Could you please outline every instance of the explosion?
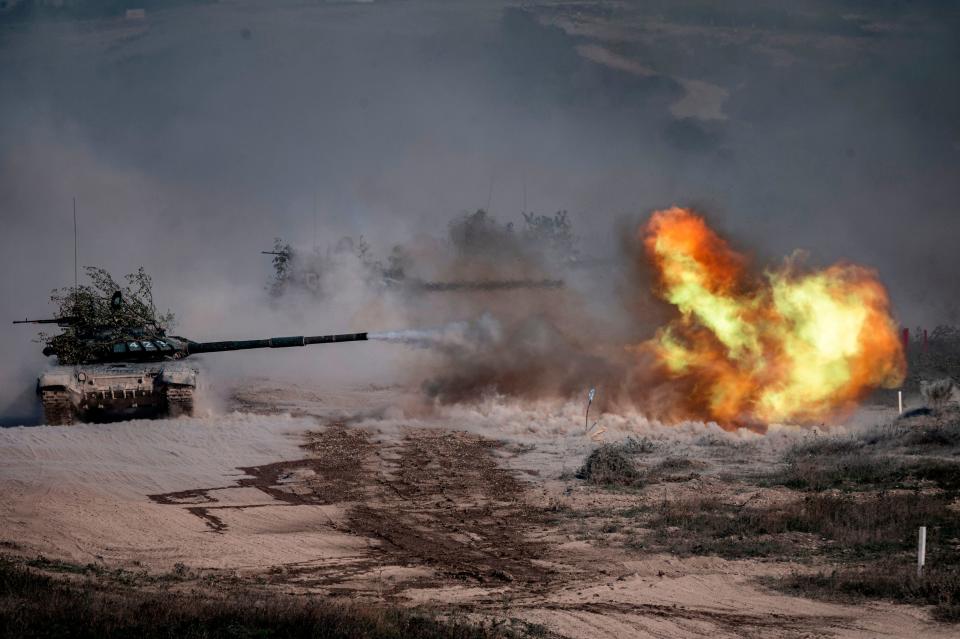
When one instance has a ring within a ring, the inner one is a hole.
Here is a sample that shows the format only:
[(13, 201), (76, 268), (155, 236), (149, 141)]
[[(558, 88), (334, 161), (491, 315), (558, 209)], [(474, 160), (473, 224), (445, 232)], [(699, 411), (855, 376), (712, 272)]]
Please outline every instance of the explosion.
[(899, 386), (905, 373), (905, 360), (885, 290), (873, 270), (852, 264), (840, 263), (815, 271), (801, 269), (794, 258), (759, 275), (750, 270), (747, 259), (709, 228), (703, 218), (686, 209), (676, 208), (655, 212), (642, 232), (643, 245), (658, 274), (654, 293), (677, 308), (680, 315), (639, 348), (652, 350), (659, 367), (683, 387), (685, 407), (691, 417), (714, 419), (721, 423), (811, 421), (849, 411), (873, 388)]

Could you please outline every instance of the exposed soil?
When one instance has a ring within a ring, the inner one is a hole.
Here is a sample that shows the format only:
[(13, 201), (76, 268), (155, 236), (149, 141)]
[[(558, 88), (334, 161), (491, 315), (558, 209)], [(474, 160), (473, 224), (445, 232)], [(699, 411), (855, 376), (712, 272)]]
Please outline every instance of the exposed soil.
[[(526, 587), (545, 588), (556, 571), (535, 563), (544, 555), (544, 544), (531, 540), (538, 526), (545, 522), (544, 512), (524, 502), (525, 484), (498, 463), (493, 454), (504, 445), (469, 433), (420, 429), (409, 430), (400, 441), (374, 444), (366, 430), (352, 429), (340, 421), (322, 431), (306, 434), (308, 442), (301, 447), (311, 454), (303, 459), (239, 468), (245, 475), (235, 485), (192, 489), (148, 496), (158, 504), (186, 507), (186, 511), (202, 520), (212, 532), (223, 534), (229, 528), (218, 512), (263, 507), (267, 504), (222, 503), (217, 496), (233, 488), (254, 488), (288, 506), (343, 505), (347, 511), (343, 524), (329, 523), (337, 529), (372, 540), (370, 558), (353, 566), (352, 574), (386, 565), (425, 565), (436, 573), (430, 578), (416, 578), (417, 587), (438, 586), (447, 580), (485, 584), (521, 584)], [(337, 579), (308, 568), (297, 568), (270, 577), (273, 583), (292, 580), (300, 584), (334, 584)]]
[(419, 430), (407, 434), (401, 443), (396, 460), (387, 456), (378, 477), (378, 485), (385, 490), (374, 505), (362, 504), (351, 509), (348, 520), (351, 532), (382, 541), (378, 549), (394, 562), (425, 564), (444, 577), (484, 584), (508, 584), (516, 582), (530, 586), (545, 587), (554, 571), (534, 563), (544, 555), (544, 545), (530, 540), (537, 525), (543, 522), (543, 512), (524, 502), (524, 487), (515, 476), (498, 465), (492, 454), (499, 444), (465, 433)]
[[(571, 477), (592, 443), (573, 453), (553, 436), (519, 438), (500, 433), (496, 438), (456, 428), (459, 423), (342, 420), (317, 410), (310, 389), (290, 391), (280, 400), (318, 418), (297, 419), (278, 415), (267, 405), (275, 392), (249, 394), (266, 407), (260, 416), (143, 422), (0, 431), (2, 547), (7, 554), (102, 566), (176, 574), (200, 588), (245, 585), (280, 592), (418, 607), (487, 622), (514, 621), (539, 636), (588, 637), (952, 637), (955, 626), (935, 623), (924, 608), (884, 603), (848, 604), (790, 596), (764, 585), (795, 571), (811, 570), (801, 556), (820, 542), (809, 534), (789, 533), (775, 539), (710, 539), (707, 530), (727, 531), (726, 516), (791, 502), (797, 495), (785, 487), (756, 483), (780, 455), (776, 448), (714, 436), (671, 434), (633, 446), (640, 484), (605, 488)], [(370, 414), (374, 390), (337, 395), (336, 413)], [(789, 555), (770, 556), (769, 548), (788, 549)], [(711, 507), (682, 511), (687, 502)]]

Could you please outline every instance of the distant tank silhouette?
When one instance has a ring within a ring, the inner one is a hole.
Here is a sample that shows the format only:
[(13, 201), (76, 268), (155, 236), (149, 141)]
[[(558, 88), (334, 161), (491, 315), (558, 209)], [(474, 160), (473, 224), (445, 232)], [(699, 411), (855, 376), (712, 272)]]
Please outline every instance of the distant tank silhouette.
[[(562, 288), (565, 284), (562, 279), (521, 277), (513, 278), (491, 278), (436, 280), (426, 280), (408, 275), (400, 268), (385, 268), (376, 263), (367, 266), (367, 284), (378, 289), (418, 294), (440, 292), (479, 292), (508, 291), (524, 289), (551, 289)], [(278, 240), (278, 246), (272, 251), (261, 251), (262, 254), (272, 255), (275, 272), (270, 291), (277, 297), (290, 290), (299, 290), (322, 298), (334, 287), (328, 280), (328, 273), (335, 269), (334, 262), (327, 256), (316, 251), (304, 254), (296, 251), (288, 245), (280, 245)]]

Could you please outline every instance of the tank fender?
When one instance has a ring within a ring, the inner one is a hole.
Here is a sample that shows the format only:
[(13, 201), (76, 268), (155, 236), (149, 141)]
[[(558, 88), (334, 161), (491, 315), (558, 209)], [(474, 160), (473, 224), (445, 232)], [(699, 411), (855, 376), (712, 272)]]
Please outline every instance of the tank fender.
[(197, 372), (190, 368), (178, 368), (164, 368), (160, 376), (163, 383), (177, 385), (196, 386)]
[(41, 374), (38, 379), (38, 389), (57, 387), (61, 387), (67, 389), (76, 386), (76, 380), (72, 373), (60, 371), (48, 371)]

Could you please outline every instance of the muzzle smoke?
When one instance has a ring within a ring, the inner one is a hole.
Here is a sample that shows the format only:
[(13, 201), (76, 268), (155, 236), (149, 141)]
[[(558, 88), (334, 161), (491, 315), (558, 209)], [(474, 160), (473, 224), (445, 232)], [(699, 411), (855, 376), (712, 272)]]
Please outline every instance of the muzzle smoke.
[(424, 329), (417, 329), (368, 333), (368, 339), (406, 344), (415, 348), (432, 349), (453, 357), (469, 356), (485, 350), (497, 348), (502, 339), (502, 326), (491, 314), (484, 314), (475, 320), (452, 322), (440, 327)]

